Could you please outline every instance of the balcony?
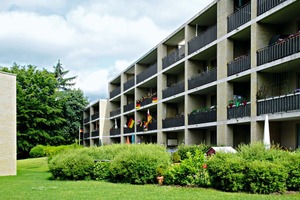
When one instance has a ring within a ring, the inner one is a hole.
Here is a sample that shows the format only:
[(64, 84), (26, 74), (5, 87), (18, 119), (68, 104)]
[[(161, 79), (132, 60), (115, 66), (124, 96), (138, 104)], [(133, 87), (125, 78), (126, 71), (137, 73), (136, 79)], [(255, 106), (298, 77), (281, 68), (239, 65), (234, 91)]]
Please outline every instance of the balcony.
[(95, 113), (91, 116), (92, 121), (93, 120), (95, 120), (99, 118), (99, 112)]
[(157, 72), (157, 63), (156, 63), (152, 65), (148, 68), (144, 70), (139, 74), (138, 74), (136, 78), (137, 78), (137, 83), (139, 83), (156, 74)]
[(201, 33), (197, 36), (188, 42), (188, 53), (189, 55), (201, 48), (216, 40), (217, 38), (217, 26), (215, 25), (209, 28), (205, 31)]
[(245, 71), (251, 68), (251, 57), (249, 53), (248, 55), (244, 55), (237, 58), (227, 64), (228, 68), (227, 69), (227, 75), (229, 76), (240, 73), (241, 72)]
[(124, 92), (125, 91), (134, 86), (135, 82), (135, 79), (133, 78), (129, 80), (123, 84), (124, 88)]
[(162, 59), (162, 63), (163, 69), (164, 69), (175, 63), (185, 57), (185, 49), (184, 47), (186, 46), (184, 46), (180, 47), (180, 48), (173, 51), (166, 56)]
[(134, 128), (124, 128), (124, 134), (131, 133), (133, 133), (134, 132)]
[(127, 112), (134, 109), (134, 103), (132, 102), (128, 104), (123, 106), (124, 112)]
[(181, 126), (184, 126), (184, 115), (180, 115), (178, 116), (177, 116), (169, 118), (163, 119), (163, 128), (169, 128)]
[(110, 136), (120, 135), (120, 129), (111, 129), (110, 132)]
[(294, 54), (299, 52), (300, 50), (300, 30), (298, 33), (290, 35), (288, 38), (284, 39), (280, 39), (274, 44), (270, 46), (257, 51), (257, 64), (258, 66), (275, 60)]
[(284, 112), (300, 110), (300, 94), (299, 92), (297, 93), (291, 94), (283, 96), (279, 96), (270, 98), (263, 100), (258, 100), (257, 105), (257, 115), (267, 114), (272, 113)]
[(95, 130), (93, 131), (92, 132), (92, 137), (99, 137), (99, 130)]
[(251, 104), (249, 103), (248, 103), (244, 105), (243, 104), (239, 106), (234, 106), (230, 108), (227, 109), (227, 117), (229, 120), (232, 119), (237, 118), (250, 117)]
[(258, 0), (257, 7), (257, 15), (260, 15), (275, 7), (280, 4), (286, 1), (287, 0)]
[(210, 70), (202, 73), (196, 76), (189, 79), (188, 82), (188, 88), (189, 90), (212, 82), (217, 80), (217, 68), (214, 68)]
[(89, 122), (90, 121), (90, 117), (85, 117), (87, 118), (84, 118), (83, 122), (84, 120), (84, 124)]
[[(148, 129), (146, 129), (150, 131), (151, 130), (157, 130), (157, 121), (153, 120), (152, 121), (149, 125), (148, 123)], [(143, 126), (138, 125), (136, 126), (137, 128), (137, 132), (140, 132), (145, 131)]]
[(110, 99), (111, 99), (120, 94), (121, 93), (121, 89), (122, 88), (118, 87), (117, 88), (110, 92)]
[(188, 115), (188, 123), (189, 125), (205, 123), (211, 122), (215, 122), (216, 121), (216, 117), (217, 113), (216, 110), (209, 110), (211, 111), (203, 112), (195, 113)]
[(110, 117), (113, 117), (120, 114), (121, 113), (121, 109), (119, 108), (110, 112)]
[(88, 132), (84, 133), (83, 136), (84, 140), (85, 138), (89, 138), (90, 137), (90, 133)]
[(232, 14), (227, 17), (228, 27), (228, 33), (244, 24), (250, 21), (251, 19), (251, 2), (249, 2), (249, 3), (240, 8)]
[(167, 88), (162, 91), (163, 93), (163, 98), (166, 98), (180, 93), (184, 92), (184, 82), (180, 82), (178, 83), (177, 83), (172, 86)]

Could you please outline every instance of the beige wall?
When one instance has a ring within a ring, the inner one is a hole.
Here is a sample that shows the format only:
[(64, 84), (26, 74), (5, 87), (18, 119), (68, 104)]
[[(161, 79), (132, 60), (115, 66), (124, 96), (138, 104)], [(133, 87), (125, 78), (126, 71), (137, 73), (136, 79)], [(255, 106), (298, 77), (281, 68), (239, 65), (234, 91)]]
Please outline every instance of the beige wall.
[(16, 175), (16, 78), (14, 75), (6, 74), (0, 72), (0, 176), (12, 175)]

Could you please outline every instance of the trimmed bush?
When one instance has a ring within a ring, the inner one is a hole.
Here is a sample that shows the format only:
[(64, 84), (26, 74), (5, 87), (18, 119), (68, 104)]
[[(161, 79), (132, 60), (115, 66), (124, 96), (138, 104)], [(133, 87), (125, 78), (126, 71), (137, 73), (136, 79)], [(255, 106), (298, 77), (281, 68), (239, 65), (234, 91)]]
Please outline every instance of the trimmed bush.
[(245, 176), (244, 172), (245, 168), (245, 160), (235, 154), (218, 152), (218, 153), (209, 159), (207, 163), (207, 169), (211, 179), (211, 184), (214, 188), (226, 191), (234, 192), (243, 191), (244, 186), (245, 182)]
[(76, 144), (70, 144), (72, 145), (68, 145), (52, 146), (48, 146), (38, 145), (32, 148), (30, 151), (29, 155), (34, 158), (41, 157), (50, 157), (57, 154), (61, 152), (70, 149), (74, 149), (81, 148), (83, 147)]
[(188, 158), (187, 153), (188, 152), (192, 153), (191, 154), (191, 155), (195, 155), (196, 150), (198, 150), (204, 153), (206, 153), (206, 152), (209, 148), (210, 147), (204, 144), (196, 145), (187, 145), (181, 144), (183, 145), (179, 145), (178, 150), (179, 151), (177, 151), (182, 161), (183, 160)]
[(93, 179), (98, 180), (96, 181), (103, 180), (110, 180), (111, 175), (112, 176), (110, 172), (110, 162), (100, 162), (102, 161), (98, 162), (94, 165), (93, 172)]
[(161, 167), (166, 168), (170, 163), (170, 155), (166, 151), (165, 147), (150, 144), (146, 145), (142, 144), (143, 145), (128, 145), (128, 149), (121, 152), (111, 161), (110, 166), (110, 172), (113, 176), (111, 178), (113, 182), (119, 182), (126, 183), (137, 184), (156, 183), (156, 168)]
[(290, 154), (287, 160), (284, 162), (283, 163), (285, 167), (288, 171), (288, 177), (286, 181), (288, 191), (289, 190), (296, 191), (300, 191), (300, 152), (298, 151), (295, 153), (290, 153)]
[(84, 153), (77, 153), (80, 151), (76, 150), (71, 150), (73, 151), (67, 151), (57, 155), (53, 156), (53, 157), (49, 162), (49, 170), (52, 174), (52, 178), (59, 180), (89, 180), (92, 178), (94, 162), (94, 159), (90, 156)]
[(171, 185), (179, 185), (198, 186), (207, 187), (209, 184), (209, 179), (208, 174), (206, 171), (205, 158), (203, 152), (199, 150), (195, 150), (195, 155), (193, 155), (189, 152), (187, 152), (187, 158), (183, 160), (180, 164), (174, 164), (169, 167), (166, 171), (164, 175), (164, 184)]
[(29, 155), (30, 157), (35, 158), (42, 157), (46, 157), (45, 148), (46, 147), (42, 145), (38, 145), (34, 147), (30, 150)]

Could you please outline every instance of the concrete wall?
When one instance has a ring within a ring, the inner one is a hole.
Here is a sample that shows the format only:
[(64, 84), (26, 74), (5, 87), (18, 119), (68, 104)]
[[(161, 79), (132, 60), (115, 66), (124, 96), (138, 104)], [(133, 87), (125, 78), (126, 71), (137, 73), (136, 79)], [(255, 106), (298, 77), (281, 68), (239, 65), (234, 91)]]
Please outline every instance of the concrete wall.
[(13, 75), (7, 74), (0, 72), (0, 176), (16, 175), (16, 77)]

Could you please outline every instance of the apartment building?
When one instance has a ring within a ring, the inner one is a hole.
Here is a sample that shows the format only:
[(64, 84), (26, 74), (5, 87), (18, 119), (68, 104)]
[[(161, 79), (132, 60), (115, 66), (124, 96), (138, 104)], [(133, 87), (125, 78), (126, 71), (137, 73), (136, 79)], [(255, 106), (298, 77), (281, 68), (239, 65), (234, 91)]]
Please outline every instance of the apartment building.
[(247, 144), (257, 141), (262, 141), (265, 115), (269, 117), (270, 134), (271, 142), (279, 144), (283, 147), (294, 149), (300, 146), (300, 17), (300, 0), (216, 0), (192, 18), (109, 82), (109, 116), (107, 133), (111, 143), (156, 143), (171, 147), (184, 143), (189, 145), (203, 143), (210, 145), (222, 145), (236, 147), (240, 144)]
[(97, 146), (110, 143), (110, 139), (108, 133), (108, 129), (107, 127), (109, 123), (107, 101), (106, 99), (101, 99), (94, 102), (92, 103), (86, 107), (83, 113), (83, 131), (80, 135), (80, 138), (84, 141), (81, 143), (85, 146)]
[(17, 171), (16, 160), (16, 130), (16, 76), (8, 73), (0, 72), (0, 176), (16, 175)]

